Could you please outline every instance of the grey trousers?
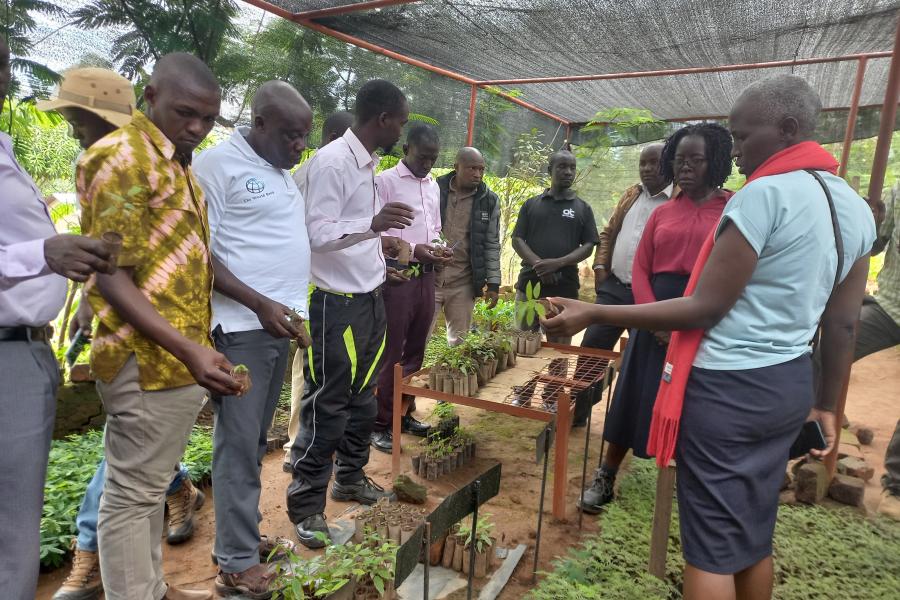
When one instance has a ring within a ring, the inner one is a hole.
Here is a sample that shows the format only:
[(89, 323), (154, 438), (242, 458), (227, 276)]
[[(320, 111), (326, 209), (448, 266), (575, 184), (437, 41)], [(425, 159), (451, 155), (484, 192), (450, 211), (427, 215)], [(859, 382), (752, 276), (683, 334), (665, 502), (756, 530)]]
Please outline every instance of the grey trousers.
[(98, 537), (102, 579), (106, 600), (160, 600), (166, 593), (162, 563), (161, 540), (163, 534), (165, 497), (172, 478), (173, 468), (182, 456), (198, 413), (206, 396), (206, 391), (197, 384), (158, 391), (144, 391), (140, 387), (137, 361), (132, 355), (110, 383), (97, 382), (97, 388), (107, 414), (104, 444), (107, 466), (106, 479), (99, 508)]
[(431, 328), (433, 336), (438, 316), (443, 309), (446, 323), (446, 333), (448, 345), (452, 347), (461, 344), (465, 335), (471, 327), (473, 310), (475, 305), (474, 288), (471, 282), (466, 282), (456, 285), (443, 287), (437, 286), (435, 290), (435, 309)]
[(267, 430), (272, 421), (284, 379), (289, 352), (289, 339), (275, 338), (264, 330), (224, 333), (218, 327), (212, 334), (217, 349), (233, 363), (246, 365), (250, 372), (252, 387), (242, 396), (213, 397), (214, 421), (212, 475), (213, 480), (216, 532), (214, 550), (220, 569), (227, 573), (240, 573), (259, 563), (260, 522), (259, 503), (261, 488), (260, 478), (262, 462), (267, 450)]
[(56, 393), (59, 382), (59, 367), (49, 346), (43, 342), (0, 342), (0, 597), (11, 600), (33, 600), (38, 579), (41, 516), (43, 504), (43, 494), (49, 451), (55, 419)]
[[(900, 325), (891, 318), (877, 302), (874, 298), (868, 297), (864, 300), (862, 308), (854, 355), (854, 361), (873, 353), (900, 344)], [(900, 422), (899, 420), (886, 450), (885, 463), (885, 473), (882, 478), (882, 484), (884, 488), (894, 495), (900, 495)]]

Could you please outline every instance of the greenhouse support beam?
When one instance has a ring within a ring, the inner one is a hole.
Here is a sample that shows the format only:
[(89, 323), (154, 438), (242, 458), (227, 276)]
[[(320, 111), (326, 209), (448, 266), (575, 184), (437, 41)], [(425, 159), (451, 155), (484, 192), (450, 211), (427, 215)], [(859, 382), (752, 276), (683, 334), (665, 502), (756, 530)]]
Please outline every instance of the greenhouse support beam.
[(849, 111), (847, 123), (840, 161), (838, 175), (842, 178), (846, 176), (853, 139), (854, 139), (855, 127), (858, 114), (859, 104), (868, 58), (860, 58), (858, 63), (855, 83)]
[(473, 146), (475, 118), (478, 86), (474, 85), (474, 83), (471, 87), (471, 91), (467, 127), (467, 137), (466, 146)]
[(892, 56), (892, 52), (878, 52), (854, 54), (832, 57), (826, 57), (737, 64), (703, 67), (694, 67), (673, 69), (595, 74), (497, 80), (484, 80), (477, 82), (481, 85), (516, 85), (607, 80), (711, 73), (760, 69), (838, 62), (857, 60), (861, 58), (887, 58)]
[(310, 10), (294, 13), (293, 19), (313, 19), (331, 17), (362, 11), (379, 9), (392, 6), (417, 2), (421, 0), (369, 0), (353, 4), (341, 5), (327, 8)]
[(881, 197), (883, 185), (897, 112), (898, 99), (900, 99), (900, 19), (898, 19), (895, 35), (893, 57), (890, 64), (888, 78), (881, 115), (880, 125), (869, 185), (868, 196), (873, 202)]

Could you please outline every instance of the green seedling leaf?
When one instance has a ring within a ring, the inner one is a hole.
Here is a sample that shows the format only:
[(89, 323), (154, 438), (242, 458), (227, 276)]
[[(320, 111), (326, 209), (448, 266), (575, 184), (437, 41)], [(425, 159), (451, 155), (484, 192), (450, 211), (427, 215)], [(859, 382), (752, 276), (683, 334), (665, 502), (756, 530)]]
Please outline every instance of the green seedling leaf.
[(536, 299), (540, 298), (541, 290), (541, 282), (537, 282), (537, 283), (534, 287), (532, 299)]

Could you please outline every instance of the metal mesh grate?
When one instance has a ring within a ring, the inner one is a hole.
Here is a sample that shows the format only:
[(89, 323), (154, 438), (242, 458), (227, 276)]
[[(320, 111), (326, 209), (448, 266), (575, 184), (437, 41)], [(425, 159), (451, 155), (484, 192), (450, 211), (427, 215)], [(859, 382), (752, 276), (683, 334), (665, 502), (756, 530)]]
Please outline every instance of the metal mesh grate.
[(554, 358), (522, 386), (514, 386), (511, 393), (504, 398), (503, 402), (511, 405), (542, 410), (553, 413), (557, 411), (557, 404), (560, 394), (567, 394), (573, 407), (580, 395), (587, 395), (596, 391), (606, 376), (609, 367), (610, 359), (590, 356), (571, 355), (563, 357)]

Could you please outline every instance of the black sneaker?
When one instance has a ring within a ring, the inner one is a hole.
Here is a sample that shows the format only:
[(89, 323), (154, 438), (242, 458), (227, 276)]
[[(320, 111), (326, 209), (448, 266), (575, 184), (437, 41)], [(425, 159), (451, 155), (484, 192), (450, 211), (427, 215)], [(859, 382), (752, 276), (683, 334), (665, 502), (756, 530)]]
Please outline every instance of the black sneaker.
[(373, 431), (370, 437), (371, 444), (375, 449), (388, 454), (392, 453), (392, 433), (389, 431)]
[(420, 437), (427, 437), (431, 427), (427, 424), (419, 421), (410, 415), (401, 417), (401, 432)]
[[(331, 539), (329, 530), (325, 520), (324, 514), (319, 513), (309, 516), (295, 526), (295, 531), (299, 541), (306, 547), (312, 549), (319, 549), (325, 547)], [(323, 540), (318, 534), (324, 534), (328, 540)]]
[(583, 512), (589, 514), (597, 514), (602, 511), (603, 506), (614, 500), (614, 490), (615, 474), (609, 474), (605, 469), (597, 469), (594, 480), (591, 486), (584, 491), (583, 503), (577, 503), (579, 509)]
[(380, 498), (387, 498), (389, 502), (396, 501), (396, 496), (393, 492), (389, 492), (377, 484), (367, 476), (363, 476), (361, 480), (353, 484), (342, 484), (335, 481), (332, 487), (331, 496), (334, 500), (343, 501), (355, 501), (365, 505), (370, 505), (375, 504)]

